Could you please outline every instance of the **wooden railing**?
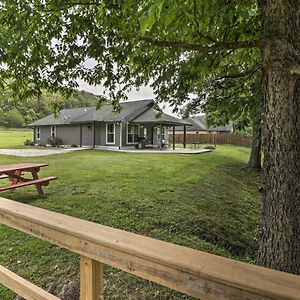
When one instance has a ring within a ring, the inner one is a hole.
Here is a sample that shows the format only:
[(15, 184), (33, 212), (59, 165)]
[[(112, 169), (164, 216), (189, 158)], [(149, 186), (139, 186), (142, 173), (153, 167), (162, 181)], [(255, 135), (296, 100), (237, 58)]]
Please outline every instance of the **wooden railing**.
[[(9, 200), (4, 198), (0, 198), (0, 223), (6, 225), (77, 253), (81, 255), (80, 267), (81, 293), (81, 299), (87, 300), (104, 299), (103, 292), (103, 265), (109, 265), (135, 275), (155, 282), (180, 292), (202, 299), (300, 299), (300, 277), (293, 275), (240, 262), (184, 247), (86, 221)], [(7, 270), (1, 266), (0, 271), (0, 283), (6, 286), (25, 298), (39, 300), (44, 299), (51, 300), (58, 299)]]

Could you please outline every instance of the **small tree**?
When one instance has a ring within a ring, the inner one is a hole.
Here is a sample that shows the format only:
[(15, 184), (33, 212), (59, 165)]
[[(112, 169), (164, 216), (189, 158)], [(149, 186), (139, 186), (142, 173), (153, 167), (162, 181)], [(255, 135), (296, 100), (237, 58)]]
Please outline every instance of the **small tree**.
[(6, 127), (16, 128), (20, 128), (25, 126), (25, 121), (21, 113), (15, 108), (5, 113), (5, 123)]

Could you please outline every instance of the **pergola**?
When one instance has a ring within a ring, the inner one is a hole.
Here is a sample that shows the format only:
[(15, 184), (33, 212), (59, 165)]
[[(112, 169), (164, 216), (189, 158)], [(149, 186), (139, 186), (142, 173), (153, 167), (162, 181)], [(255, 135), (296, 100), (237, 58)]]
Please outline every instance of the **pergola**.
[(129, 123), (134, 124), (143, 124), (148, 125), (159, 126), (160, 130), (160, 149), (162, 149), (162, 126), (166, 126), (174, 128), (173, 129), (173, 149), (175, 149), (175, 127), (178, 126), (183, 126), (184, 130), (183, 145), (185, 149), (186, 147), (186, 128), (187, 126), (191, 126), (192, 124), (185, 121), (162, 112), (155, 109), (149, 109), (149, 110), (138, 117), (134, 119), (135, 120)]

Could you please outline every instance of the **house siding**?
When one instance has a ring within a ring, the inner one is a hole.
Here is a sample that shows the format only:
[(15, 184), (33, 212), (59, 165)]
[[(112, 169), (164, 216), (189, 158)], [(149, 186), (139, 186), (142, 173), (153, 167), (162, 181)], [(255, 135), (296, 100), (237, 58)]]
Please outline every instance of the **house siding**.
[[(95, 129), (93, 129), (94, 123), (89, 123), (87, 124), (82, 124), (82, 146), (97, 146), (120, 147), (120, 125), (115, 122), (115, 144), (106, 144), (106, 123), (95, 123)], [(63, 145), (80, 145), (80, 125), (56, 125), (56, 136), (62, 140)], [(155, 128), (151, 125), (145, 125), (141, 128), (140, 126), (139, 137), (144, 137), (144, 128), (147, 128), (147, 144), (159, 145), (157, 137), (157, 128)], [(35, 129), (34, 130), (34, 138), (35, 144), (47, 144), (48, 140), (51, 136), (51, 126), (40, 126), (40, 140), (36, 140)], [(130, 146), (131, 148), (135, 144), (127, 144), (127, 122), (122, 123), (122, 124), (122, 147)]]
[(93, 123), (89, 123), (87, 124), (82, 124), (82, 146), (93, 146), (94, 131), (93, 130)]
[(60, 138), (62, 141), (64, 145), (80, 145), (80, 125), (65, 125), (61, 126), (56, 126), (56, 137)]
[(40, 139), (38, 140), (36, 139), (36, 135), (35, 133), (36, 127), (34, 127), (34, 143), (37, 144), (47, 144), (47, 141), (51, 134), (50, 132), (51, 130), (51, 126), (39, 126), (40, 128)]
[(113, 124), (110, 122), (106, 123), (100, 123), (96, 124), (95, 131), (95, 145), (98, 146), (102, 146), (119, 147), (120, 143), (120, 125), (116, 123), (114, 123), (115, 125), (115, 143), (113, 144), (107, 144), (106, 141), (106, 124)]

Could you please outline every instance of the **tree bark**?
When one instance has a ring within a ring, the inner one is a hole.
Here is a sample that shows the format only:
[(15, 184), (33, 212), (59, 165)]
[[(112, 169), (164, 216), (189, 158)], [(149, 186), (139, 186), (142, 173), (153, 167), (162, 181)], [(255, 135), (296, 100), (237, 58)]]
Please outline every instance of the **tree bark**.
[(300, 2), (296, 0), (260, 0), (262, 28), (260, 49), (262, 50), (263, 70), (263, 89), (265, 113), (263, 129), (264, 169), (264, 181), (265, 189), (262, 206), (262, 235), (258, 260), (260, 265), (300, 275), (300, 79), (299, 75), (293, 73), (293, 69), (300, 64), (299, 50), (300, 46)]
[(262, 131), (262, 127), (261, 112), (257, 112), (259, 113), (253, 117), (252, 126), (252, 144), (250, 158), (248, 164), (248, 168), (252, 170), (257, 170), (257, 171), (261, 170), (261, 147)]

